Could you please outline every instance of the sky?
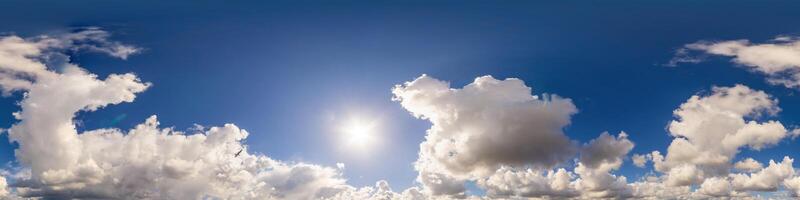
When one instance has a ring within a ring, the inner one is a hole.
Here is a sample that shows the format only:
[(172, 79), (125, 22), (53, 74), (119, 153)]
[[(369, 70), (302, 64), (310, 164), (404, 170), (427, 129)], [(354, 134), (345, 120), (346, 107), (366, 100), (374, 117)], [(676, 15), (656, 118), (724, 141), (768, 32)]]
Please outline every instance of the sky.
[[(792, 26), (800, 17), (797, 1), (591, 1), (538, 2), (534, 1), (191, 1), (8, 1), (0, 15), (0, 129), (0, 161), (4, 164), (0, 193), (10, 199), (36, 197), (52, 198), (259, 199), (322, 199), (549, 198), (555, 199), (790, 198), (800, 193), (800, 174), (796, 174), (791, 160), (800, 156), (795, 138), (800, 132), (800, 27)], [(147, 174), (141, 179), (129, 174)]]

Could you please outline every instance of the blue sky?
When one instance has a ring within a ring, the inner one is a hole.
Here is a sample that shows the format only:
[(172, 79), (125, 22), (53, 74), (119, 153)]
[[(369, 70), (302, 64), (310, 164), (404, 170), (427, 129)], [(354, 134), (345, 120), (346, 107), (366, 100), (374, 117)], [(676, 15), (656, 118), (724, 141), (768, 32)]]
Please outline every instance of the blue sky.
[[(96, 54), (79, 52), (71, 54), (73, 62), (102, 77), (114, 73), (134, 72), (143, 81), (153, 83), (152, 87), (137, 96), (135, 101), (77, 114), (80, 131), (114, 126), (128, 130), (155, 113), (163, 126), (186, 130), (197, 124), (213, 127), (232, 122), (251, 133), (245, 142), (251, 153), (261, 153), (278, 160), (313, 163), (328, 166), (345, 163), (344, 177), (355, 187), (374, 185), (377, 180), (388, 180), (396, 190), (415, 186), (417, 174), (413, 165), (431, 122), (415, 118), (397, 102), (392, 101), (392, 87), (425, 74), (448, 82), (456, 89), (470, 83), (477, 77), (489, 74), (498, 79), (519, 78), (537, 94), (549, 93), (572, 99), (578, 110), (564, 132), (572, 140), (585, 143), (606, 131), (613, 133), (625, 131), (636, 145), (630, 153), (646, 154), (657, 149), (664, 154), (673, 138), (666, 130), (675, 109), (694, 94), (709, 94), (712, 86), (743, 84), (776, 97), (782, 110), (775, 118), (788, 127), (800, 125), (800, 100), (795, 89), (768, 84), (762, 75), (751, 72), (723, 57), (712, 57), (702, 63), (682, 63), (675, 67), (665, 66), (683, 45), (703, 40), (715, 41), (748, 39), (756, 43), (767, 42), (778, 35), (798, 35), (800, 28), (792, 25), (800, 17), (799, 2), (710, 1), (696, 2), (651, 1), (543, 2), (504, 1), (437, 2), (341, 1), (319, 2), (165, 2), (87, 1), (75, 2), (8, 2), (0, 15), (0, 33), (25, 37), (69, 31), (77, 27), (99, 27), (111, 33), (113, 40), (143, 48), (142, 52), (122, 60)], [(337, 127), (353, 116), (378, 120), (382, 145), (365, 152), (354, 153), (335, 141)], [(781, 160), (783, 156), (798, 157), (796, 140), (786, 139), (774, 147), (758, 151), (742, 150), (739, 157), (752, 157), (764, 163), (770, 159)], [(0, 99), (0, 127), (10, 127), (16, 122), (11, 113), (19, 110), (20, 93)], [(635, 168), (627, 157), (618, 173), (632, 180), (651, 172), (653, 168)], [(3, 142), (0, 146), (0, 162), (15, 163), (14, 144)], [(482, 193), (474, 187), (471, 192)]]

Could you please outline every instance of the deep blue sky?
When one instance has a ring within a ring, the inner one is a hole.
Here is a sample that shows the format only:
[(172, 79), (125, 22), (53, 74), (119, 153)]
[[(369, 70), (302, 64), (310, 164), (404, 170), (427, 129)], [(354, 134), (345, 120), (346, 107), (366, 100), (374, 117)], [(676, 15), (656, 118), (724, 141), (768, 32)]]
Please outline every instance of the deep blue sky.
[[(75, 62), (102, 76), (112, 73), (134, 72), (155, 85), (133, 102), (79, 115), (85, 129), (113, 126), (127, 129), (155, 113), (164, 125), (186, 130), (194, 124), (211, 125), (234, 123), (252, 133), (246, 142), (252, 150), (280, 160), (301, 161), (332, 166), (339, 162), (347, 164), (345, 175), (355, 186), (372, 185), (376, 180), (387, 179), (398, 190), (412, 185), (416, 175), (412, 164), (429, 123), (412, 117), (391, 99), (391, 87), (425, 73), (460, 87), (481, 75), (492, 75), (498, 78), (516, 77), (525, 81), (537, 93), (552, 93), (573, 99), (579, 111), (566, 131), (569, 137), (584, 143), (604, 131), (626, 131), (637, 145), (632, 152), (641, 153), (666, 149), (671, 139), (665, 130), (675, 108), (695, 93), (709, 90), (712, 85), (727, 86), (739, 83), (770, 93), (779, 99), (783, 111), (777, 118), (790, 128), (800, 123), (800, 99), (793, 90), (765, 84), (762, 77), (736, 67), (722, 58), (698, 64), (686, 64), (676, 67), (663, 66), (683, 44), (704, 40), (749, 39), (762, 42), (778, 35), (800, 35), (798, 1), (680, 1), (608, 1), (544, 3), (515, 1), (357, 2), (353, 1), (307, 2), (162, 2), (83, 1), (53, 2), (42, 1), (4, 2), (0, 14), (0, 33), (32, 36), (84, 26), (99, 26), (114, 34), (113, 39), (145, 48), (144, 52), (123, 61), (93, 54), (75, 55)], [(350, 115), (380, 119), (384, 145), (365, 156), (354, 156), (352, 152), (342, 151), (332, 139), (335, 127)], [(798, 145), (784, 140), (778, 147), (765, 150), (756, 157), (760, 160), (799, 157)], [(0, 99), (0, 127), (8, 127), (15, 122), (10, 114), (16, 110), (17, 95)], [(2, 141), (0, 145), (0, 162), (13, 161), (12, 145)], [(646, 172), (627, 163), (621, 173), (635, 179)], [(752, 155), (747, 150), (741, 156)]]

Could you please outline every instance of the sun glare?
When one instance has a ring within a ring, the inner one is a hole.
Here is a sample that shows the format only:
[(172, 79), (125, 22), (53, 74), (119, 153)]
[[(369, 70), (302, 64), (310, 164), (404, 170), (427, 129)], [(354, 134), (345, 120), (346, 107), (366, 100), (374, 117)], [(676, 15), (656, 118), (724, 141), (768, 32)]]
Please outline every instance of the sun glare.
[(368, 123), (361, 120), (353, 120), (344, 128), (342, 136), (347, 146), (355, 147), (360, 148), (364, 148), (370, 145), (373, 141), (375, 139), (373, 130), (375, 126), (374, 123)]

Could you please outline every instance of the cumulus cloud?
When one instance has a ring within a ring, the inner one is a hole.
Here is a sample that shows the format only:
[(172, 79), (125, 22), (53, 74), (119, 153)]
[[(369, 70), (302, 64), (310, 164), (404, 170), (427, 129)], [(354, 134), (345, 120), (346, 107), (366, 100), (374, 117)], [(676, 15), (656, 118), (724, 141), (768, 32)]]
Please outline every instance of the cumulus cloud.
[(418, 163), (416, 167), (418, 174), (417, 181), (425, 186), (424, 189), (425, 193), (434, 196), (447, 196), (457, 198), (464, 198), (466, 195), (466, 188), (464, 185), (467, 179), (460, 178), (456, 178), (448, 174), (444, 173), (439, 173), (430, 171), (425, 164), (420, 164)]
[(626, 177), (612, 174), (611, 172), (620, 168), (623, 163), (623, 159), (634, 146), (633, 142), (629, 141), (625, 132), (620, 132), (616, 138), (607, 133), (603, 133), (597, 138), (591, 141), (582, 148), (580, 160), (574, 172), (580, 176), (575, 182), (577, 190), (581, 191), (583, 197), (592, 199), (603, 198), (624, 198), (631, 197), (632, 193), (632, 189), (628, 184)]
[[(621, 166), (625, 157), (635, 147), (624, 131), (615, 136), (604, 133), (579, 148), (562, 131), (576, 110), (569, 100), (556, 97), (540, 99), (530, 94), (532, 90), (516, 79), (498, 80), (488, 76), (480, 77), (462, 89), (452, 88), (448, 83), (423, 75), (416, 80), (394, 87), (395, 99), (415, 116), (433, 122), (421, 146), (420, 156), (416, 166), (425, 193), (435, 196), (464, 197), (464, 182), (475, 181), (491, 198), (613, 199), (700, 199), (716, 197), (737, 198), (751, 198), (749, 191), (772, 191), (781, 184), (791, 185), (783, 181), (795, 174), (786, 172), (786, 166), (791, 166), (791, 160), (762, 169), (749, 160), (740, 162), (738, 169), (751, 174), (730, 174), (736, 154), (743, 149), (760, 150), (776, 144), (791, 133), (779, 122), (761, 119), (776, 115), (780, 110), (775, 99), (765, 93), (740, 85), (729, 87), (714, 87), (710, 94), (693, 96), (674, 111), (675, 117), (668, 129), (675, 138), (664, 155), (657, 151), (644, 155), (633, 155), (633, 164), (643, 168), (651, 160), (654, 167), (663, 176), (649, 176), (645, 179), (631, 182), (624, 176), (614, 174)], [(541, 159), (545, 156), (525, 157), (511, 151), (499, 158), (495, 157), (505, 149), (523, 151), (543, 140), (553, 140), (569, 145), (560, 148), (550, 147), (527, 153), (542, 153), (558, 155), (561, 159)], [(581, 153), (573, 168), (552, 168), (566, 164), (566, 159), (577, 153)]]
[[(419, 179), (430, 194), (458, 196), (464, 192), (463, 184), (467, 181), (475, 181), (492, 197), (504, 198), (515, 197), (556, 198), (617, 198), (632, 197), (632, 188), (628, 185), (626, 177), (610, 173), (622, 165), (625, 157), (634, 145), (623, 131), (616, 136), (604, 133), (580, 148), (563, 133), (564, 127), (570, 123), (570, 118), (577, 110), (570, 100), (553, 95), (533, 96), (530, 88), (518, 79), (497, 80), (490, 76), (479, 77), (463, 88), (451, 88), (448, 83), (423, 75), (415, 80), (396, 86), (393, 92), (397, 101), (415, 116), (433, 122), (425, 141), (421, 144), (420, 157), (415, 166), (420, 173)], [(563, 168), (551, 169), (577, 154), (581, 155), (573, 172)]]
[(590, 168), (603, 168), (616, 166), (617, 167), (622, 164), (622, 159), (634, 146), (633, 142), (627, 139), (628, 135), (624, 132), (620, 132), (616, 138), (605, 132), (597, 138), (589, 142), (581, 151), (580, 162)]
[(759, 162), (755, 160), (752, 158), (746, 158), (746, 159), (739, 161), (734, 164), (734, 168), (741, 171), (748, 172), (754, 172), (759, 170), (763, 168), (763, 165)]
[[(266, 156), (250, 154), (242, 143), (249, 133), (233, 124), (197, 129), (197, 133), (186, 133), (168, 128), (160, 128), (155, 115), (129, 131), (109, 128), (77, 132), (74, 117), (78, 112), (90, 112), (107, 106), (134, 101), (137, 94), (150, 87), (150, 83), (142, 82), (134, 73), (112, 74), (102, 78), (70, 62), (66, 51), (85, 50), (99, 52), (123, 59), (140, 49), (108, 40), (109, 33), (98, 29), (90, 28), (62, 35), (27, 38), (8, 36), (0, 38), (0, 86), (5, 92), (22, 91), (24, 95), (19, 103), (21, 110), (13, 114), (18, 121), (8, 131), (10, 140), (20, 145), (14, 154), (23, 168), (10, 186), (0, 190), (0, 195), (39, 198), (69, 199), (73, 198), (96, 199), (192, 199), (209, 198), (232, 199), (316, 199), (334, 198), (355, 199), (344, 195), (369, 194), (371, 199), (424, 198), (415, 188), (401, 193), (391, 192), (385, 182), (380, 182), (376, 187), (358, 188), (347, 185), (341, 175), (341, 169), (302, 163), (290, 163), (274, 160)], [(0, 179), (0, 186), (9, 186), (5, 179)]]
[[(651, 159), (654, 163), (654, 169), (664, 175), (658, 177), (654, 176), (631, 184), (634, 197), (648, 199), (707, 199), (711, 198), (732, 199), (757, 199), (751, 192), (776, 192), (783, 186), (791, 190), (795, 184), (791, 179), (794, 175), (793, 160), (787, 156), (780, 162), (770, 161), (767, 167), (752, 158), (747, 158), (735, 163), (731, 163), (739, 151), (746, 148), (757, 151), (774, 145), (791, 134), (780, 122), (762, 119), (777, 114), (780, 110), (775, 99), (761, 91), (754, 90), (742, 85), (731, 87), (714, 87), (709, 95), (694, 95), (674, 111), (676, 119), (670, 123), (668, 130), (675, 138), (668, 148), (666, 157), (656, 150), (648, 155), (634, 155), (634, 162), (645, 163)], [(741, 173), (729, 173), (734, 169)], [(697, 187), (696, 191), (691, 191), (691, 187)]]
[(705, 179), (696, 192), (697, 195), (712, 197), (722, 197), (741, 196), (745, 196), (742, 194), (737, 193), (739, 192), (734, 191), (732, 186), (730, 182), (724, 177), (710, 177), (712, 178)]
[(682, 62), (697, 63), (704, 60), (703, 55), (697, 56), (691, 55), (692, 52), (701, 52), (708, 55), (715, 55), (733, 57), (732, 62), (745, 66), (755, 72), (767, 75), (769, 83), (780, 85), (791, 88), (800, 88), (800, 39), (796, 38), (783, 36), (776, 38), (768, 43), (752, 43), (747, 40), (715, 41), (717, 42), (702, 41), (686, 45), (677, 52), (676, 56), (670, 63), (672, 66)]
[(784, 180), (783, 185), (787, 190), (789, 190), (790, 195), (794, 197), (800, 197), (800, 177), (795, 177), (788, 179)]
[(761, 122), (749, 119), (774, 115), (781, 110), (777, 105), (777, 101), (762, 91), (757, 91), (742, 85), (737, 85), (733, 87), (712, 87), (712, 94), (706, 96), (694, 95), (673, 112), (677, 119), (672, 121), (668, 128), (671, 135), (676, 137), (668, 147), (666, 157), (661, 156), (657, 151), (651, 154), (657, 171), (668, 173), (669, 177), (667, 181), (671, 184), (678, 185), (701, 184), (705, 177), (723, 176), (727, 174), (731, 167), (731, 161), (740, 150), (744, 148), (759, 150), (775, 144), (787, 136), (787, 130), (780, 122), (770, 120)]
[(671, 186), (664, 183), (663, 177), (648, 176), (641, 180), (630, 184), (632, 191), (633, 195), (633, 199), (645, 199), (649, 200), (672, 199), (689, 199), (692, 194), (692, 188), (689, 186)]
[(696, 199), (703, 199), (711, 197), (716, 198), (756, 199), (748, 192), (773, 192), (778, 190), (781, 185), (791, 188), (792, 182), (791, 178), (794, 174), (794, 170), (792, 166), (793, 159), (785, 157), (781, 163), (777, 163), (771, 160), (769, 166), (760, 170), (760, 171), (748, 174), (741, 173), (739, 174), (731, 174), (728, 176), (710, 177), (705, 179), (697, 190), (689, 196)]
[(478, 184), (485, 189), (488, 197), (498, 198), (521, 197), (534, 197), (562, 199), (565, 198), (577, 197), (579, 194), (575, 187), (573, 181), (576, 175), (562, 168), (555, 170), (551, 170), (544, 172), (531, 169), (519, 170), (508, 168), (502, 168), (488, 178), (479, 180)]
[(788, 157), (784, 157), (782, 162), (778, 163), (772, 160), (770, 160), (769, 166), (749, 175), (745, 174), (732, 174), (732, 183), (736, 190), (743, 191), (776, 191), (780, 185), (784, 180), (793, 176), (794, 174), (794, 169), (792, 166), (794, 160)]
[(46, 80), (55, 79), (58, 73), (54, 71), (64, 70), (75, 70), (75, 66), (69, 62), (68, 57), (62, 53), (68, 51), (87, 50), (104, 53), (123, 59), (142, 50), (139, 48), (108, 40), (109, 34), (96, 28), (87, 28), (80, 31), (54, 36), (41, 36), (27, 39), (12, 35), (0, 38), (0, 85), (4, 93), (7, 94), (12, 91), (23, 90), (29, 90), (33, 85), (35, 80)]
[(486, 177), (502, 167), (516, 167), (531, 166), (543, 169), (554, 166), (572, 157), (577, 151), (575, 145), (563, 132), (563, 128), (570, 123), (570, 117), (578, 111), (570, 100), (553, 95), (533, 96), (530, 89), (521, 80), (513, 78), (498, 80), (490, 76), (477, 77), (472, 83), (459, 89), (451, 88), (449, 83), (424, 75), (412, 81), (396, 86), (393, 90), (396, 100), (416, 117), (429, 120), (433, 124), (420, 147), (419, 160), (416, 165), (418, 170), (458, 180)]
[(627, 139), (627, 134), (621, 133), (616, 137), (604, 133), (584, 146), (580, 160), (572, 173), (563, 167), (555, 170), (539, 170), (530, 168), (524, 169), (503, 167), (487, 178), (478, 180), (478, 185), (486, 190), (488, 197), (503, 198), (523, 197), (530, 198), (575, 199), (602, 199), (607, 198), (616, 199), (633, 197), (633, 188), (628, 183), (626, 177), (615, 175), (611, 173), (622, 165), (622, 159), (633, 147), (633, 143)]
[(389, 183), (385, 181), (378, 181), (374, 187), (350, 188), (341, 192), (336, 193), (335, 196), (323, 198), (327, 200), (421, 200), (434, 199), (420, 191), (417, 187), (411, 187), (399, 193), (393, 191), (389, 185)]
[(635, 166), (642, 168), (646, 167), (646, 165), (649, 160), (647, 155), (634, 154), (632, 157), (632, 161)]

